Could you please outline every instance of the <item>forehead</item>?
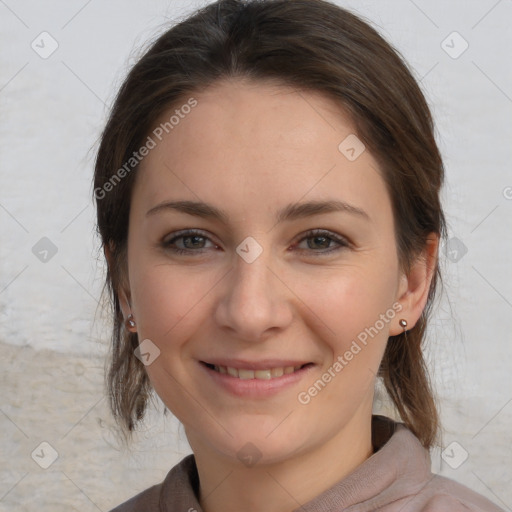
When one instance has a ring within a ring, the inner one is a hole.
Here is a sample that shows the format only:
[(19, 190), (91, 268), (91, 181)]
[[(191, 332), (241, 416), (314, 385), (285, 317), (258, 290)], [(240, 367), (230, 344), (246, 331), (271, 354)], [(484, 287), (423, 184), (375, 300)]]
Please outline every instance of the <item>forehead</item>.
[[(215, 156), (220, 156), (217, 151), (244, 152), (247, 161), (254, 155), (259, 161), (286, 155), (287, 159), (300, 161), (311, 146), (318, 144), (318, 139), (330, 135), (323, 146), (324, 151), (329, 144), (331, 153), (337, 155), (337, 139), (344, 134), (354, 133), (354, 129), (346, 113), (332, 100), (318, 92), (298, 90), (292, 87), (270, 81), (261, 82), (244, 79), (225, 79), (202, 91), (186, 97), (160, 116), (154, 125), (156, 129), (164, 130), (163, 137), (176, 158), (185, 153), (188, 160), (216, 152)], [(191, 97), (198, 103), (187, 115), (176, 116), (185, 108)], [(310, 158), (320, 157), (320, 151), (309, 155)], [(159, 155), (166, 150), (160, 146)], [(169, 126), (171, 118), (175, 125)], [(261, 151), (263, 144), (267, 151)]]
[[(157, 144), (142, 161), (138, 173), (133, 207), (149, 208), (161, 201), (175, 199), (193, 199), (216, 204), (225, 209), (233, 208), (233, 214), (256, 209), (268, 210), (285, 203), (324, 198), (346, 200), (385, 215), (390, 212), (390, 202), (377, 162), (366, 149), (355, 160), (347, 157), (345, 140), (360, 152), (353, 125), (343, 109), (332, 100), (317, 92), (302, 91), (278, 84), (232, 80), (226, 80), (198, 93), (191, 94), (163, 114), (155, 123), (151, 136)], [(183, 107), (195, 103), (193, 108)]]

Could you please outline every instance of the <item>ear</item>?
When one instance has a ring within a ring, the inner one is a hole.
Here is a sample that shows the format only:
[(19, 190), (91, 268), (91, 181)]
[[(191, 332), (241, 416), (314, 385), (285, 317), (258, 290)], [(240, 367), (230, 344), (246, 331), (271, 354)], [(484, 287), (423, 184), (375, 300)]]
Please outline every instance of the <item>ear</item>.
[(412, 329), (420, 317), (423, 311), (427, 301), (431, 282), (436, 268), (438, 257), (439, 237), (436, 233), (432, 233), (427, 237), (425, 249), (417, 258), (413, 264), (408, 275), (402, 274), (400, 280), (399, 290), (397, 296), (397, 301), (402, 305), (402, 309), (396, 316), (395, 321), (389, 333), (392, 336), (403, 333), (403, 328), (398, 323), (401, 318), (407, 321), (407, 330)]
[[(125, 290), (122, 286), (116, 289), (118, 296), (120, 305), (123, 315), (125, 321), (131, 313), (131, 297), (129, 288)], [(112, 275), (113, 275), (113, 254), (114, 246), (111, 241), (109, 245), (105, 244), (103, 246), (104, 253), (107, 263)]]

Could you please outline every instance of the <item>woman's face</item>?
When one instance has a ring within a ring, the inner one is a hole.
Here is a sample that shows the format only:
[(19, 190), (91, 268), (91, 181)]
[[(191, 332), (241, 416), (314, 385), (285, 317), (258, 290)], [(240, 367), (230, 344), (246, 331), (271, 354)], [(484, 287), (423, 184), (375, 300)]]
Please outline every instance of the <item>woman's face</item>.
[[(123, 311), (133, 313), (142, 345), (151, 382), (162, 400), (184, 425), (194, 451), (200, 447), (230, 458), (252, 451), (265, 462), (280, 461), (330, 443), (345, 426), (367, 423), (371, 413), (375, 378), (389, 335), (401, 332), (398, 300), (406, 284), (399, 271), (390, 198), (373, 156), (357, 144), (353, 127), (337, 105), (321, 95), (264, 83), (225, 81), (193, 96), (198, 104), (180, 110), (170, 129), (152, 132), (155, 146), (142, 161), (132, 197), (128, 243), (129, 308), (123, 298)], [(165, 204), (184, 201), (199, 205), (178, 208)], [(155, 123), (169, 121), (175, 107)], [(290, 367), (307, 366), (290, 374)]]

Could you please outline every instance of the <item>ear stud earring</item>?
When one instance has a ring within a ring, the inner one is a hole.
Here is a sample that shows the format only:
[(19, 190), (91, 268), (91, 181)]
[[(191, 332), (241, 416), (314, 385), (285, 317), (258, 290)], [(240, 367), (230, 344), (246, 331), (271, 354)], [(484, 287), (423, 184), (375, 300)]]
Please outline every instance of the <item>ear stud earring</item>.
[(407, 329), (406, 330), (407, 325), (408, 325), (406, 320), (404, 319), (400, 319), (399, 322), (400, 326), (404, 329), (404, 333)]
[(129, 328), (135, 328), (136, 324), (134, 320), (133, 314), (130, 314), (126, 320), (126, 324), (128, 327)]

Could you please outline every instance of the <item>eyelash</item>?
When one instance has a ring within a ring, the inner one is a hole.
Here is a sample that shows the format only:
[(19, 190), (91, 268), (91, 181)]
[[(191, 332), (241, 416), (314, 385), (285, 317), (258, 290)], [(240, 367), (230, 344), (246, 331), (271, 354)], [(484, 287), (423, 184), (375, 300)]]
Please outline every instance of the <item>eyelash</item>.
[[(339, 247), (327, 250), (321, 252), (312, 250), (315, 256), (321, 256), (350, 247), (350, 243), (346, 239), (326, 230), (318, 229), (307, 231), (305, 234), (299, 241), (299, 243), (309, 238), (322, 237), (329, 239), (339, 244)], [(178, 233), (178, 234), (169, 240), (162, 242), (162, 246), (166, 249), (170, 250), (175, 253), (180, 255), (185, 254), (197, 253), (201, 254), (208, 249), (183, 249), (172, 246), (177, 240), (194, 236), (210, 240), (207, 236), (200, 231), (196, 230), (187, 230)]]

